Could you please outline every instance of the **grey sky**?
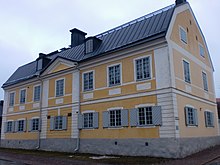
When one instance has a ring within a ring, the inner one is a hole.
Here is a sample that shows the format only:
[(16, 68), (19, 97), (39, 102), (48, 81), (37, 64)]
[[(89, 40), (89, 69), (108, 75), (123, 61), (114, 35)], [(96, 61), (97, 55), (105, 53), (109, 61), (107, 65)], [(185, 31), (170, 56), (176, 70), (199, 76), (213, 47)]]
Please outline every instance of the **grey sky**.
[[(2, 85), (18, 67), (35, 60), (40, 52), (45, 53), (49, 53), (56, 50), (70, 45), (70, 34), (69, 30), (75, 27), (82, 30), (87, 33), (87, 36), (95, 35), (110, 29), (134, 19), (142, 16), (166, 6), (174, 4), (175, 0), (113, 0), (109, 1), (105, 0), (36, 0), (0, 0), (0, 55), (1, 59), (0, 70), (0, 85)], [(206, 39), (213, 62), (215, 69), (215, 79), (216, 93), (217, 97), (220, 97), (220, 52), (218, 40), (220, 36), (219, 30), (220, 24), (218, 16), (220, 16), (220, 5), (219, 0), (188, 0), (194, 12)], [(3, 99), (3, 91), (1, 88), (0, 93), (0, 99)]]

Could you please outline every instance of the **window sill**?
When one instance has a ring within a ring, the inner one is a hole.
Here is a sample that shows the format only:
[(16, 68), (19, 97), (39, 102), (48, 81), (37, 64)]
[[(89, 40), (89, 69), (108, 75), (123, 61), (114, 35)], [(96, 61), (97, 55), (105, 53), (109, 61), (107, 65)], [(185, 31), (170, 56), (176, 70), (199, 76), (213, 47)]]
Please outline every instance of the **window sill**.
[(123, 129), (125, 127), (119, 126), (117, 127), (108, 127), (107, 129), (113, 130), (118, 129)]
[(151, 76), (150, 78), (140, 79), (136, 79), (136, 83), (137, 82), (149, 81), (152, 80)]
[(155, 128), (157, 126), (153, 125), (146, 125), (142, 126), (138, 126), (135, 128)]
[(191, 128), (198, 128), (198, 126), (194, 125), (189, 125), (186, 127)]

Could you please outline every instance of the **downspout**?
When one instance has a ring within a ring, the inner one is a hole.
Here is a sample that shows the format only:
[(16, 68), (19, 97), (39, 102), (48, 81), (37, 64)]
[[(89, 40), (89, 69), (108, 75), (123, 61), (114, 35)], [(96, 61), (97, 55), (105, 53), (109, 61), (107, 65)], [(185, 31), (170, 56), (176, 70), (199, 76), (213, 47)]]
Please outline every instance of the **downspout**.
[[(80, 130), (81, 129), (77, 128), (78, 130), (78, 135), (76, 143), (76, 149), (75, 147), (74, 152), (78, 152), (80, 148)], [(80, 69), (79, 68), (75, 68), (79, 71), (79, 78), (78, 79), (79, 87), (78, 91), (79, 89), (78, 93), (79, 93), (78, 108), (79, 108), (77, 115), (80, 114)], [(79, 121), (78, 120), (78, 119), (76, 120), (78, 121), (77, 124), (78, 127), (78, 123)]]
[(41, 139), (40, 138), (41, 134), (42, 120), (42, 105), (43, 91), (43, 82), (40, 76), (40, 75), (37, 77), (38, 79), (41, 83), (41, 88), (39, 89), (41, 89), (40, 93), (41, 91), (40, 102), (40, 108), (39, 123), (39, 127), (40, 129), (38, 131), (38, 147), (37, 145), (36, 149), (40, 149)]

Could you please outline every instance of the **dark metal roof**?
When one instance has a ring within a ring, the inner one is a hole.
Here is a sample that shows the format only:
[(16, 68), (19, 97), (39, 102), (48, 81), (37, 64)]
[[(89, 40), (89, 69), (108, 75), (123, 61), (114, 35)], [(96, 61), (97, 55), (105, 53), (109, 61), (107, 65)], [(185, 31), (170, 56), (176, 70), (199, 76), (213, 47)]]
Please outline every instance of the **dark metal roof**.
[[(93, 57), (99, 55), (119, 49), (124, 47), (138, 42), (142, 40), (151, 39), (151, 37), (156, 36), (164, 37), (165, 36), (169, 26), (175, 6), (172, 5), (152, 13), (139, 18), (108, 31), (100, 34), (94, 37), (96, 37), (103, 41), (102, 42), (98, 49), (91, 53), (85, 55), (84, 48), (84, 44), (58, 52), (52, 53), (46, 56), (53, 61), (58, 57), (62, 57), (70, 60), (79, 62)], [(35, 61), (18, 68), (14, 73), (6, 82), (3, 87), (25, 80), (29, 79), (37, 75), (36, 66), (36, 61)]]

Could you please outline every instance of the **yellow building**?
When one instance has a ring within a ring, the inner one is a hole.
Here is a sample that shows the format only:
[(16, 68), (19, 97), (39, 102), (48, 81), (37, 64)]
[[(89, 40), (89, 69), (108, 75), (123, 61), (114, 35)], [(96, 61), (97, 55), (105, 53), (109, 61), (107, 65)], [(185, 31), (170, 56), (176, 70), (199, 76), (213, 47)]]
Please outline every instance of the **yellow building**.
[(19, 67), (3, 86), (5, 92), (1, 141), (1, 147), (49, 150), (54, 151), (76, 152), (104, 154), (143, 156), (182, 157), (220, 143), (218, 132), (217, 112), (215, 100), (215, 94), (213, 82), (213, 67), (204, 36), (189, 4), (184, 0), (176, 0), (176, 4), (169, 6), (98, 35), (85, 38), (87, 34), (77, 29), (71, 29), (71, 47), (62, 49), (48, 54), (40, 54), (38, 59), (26, 65)]

